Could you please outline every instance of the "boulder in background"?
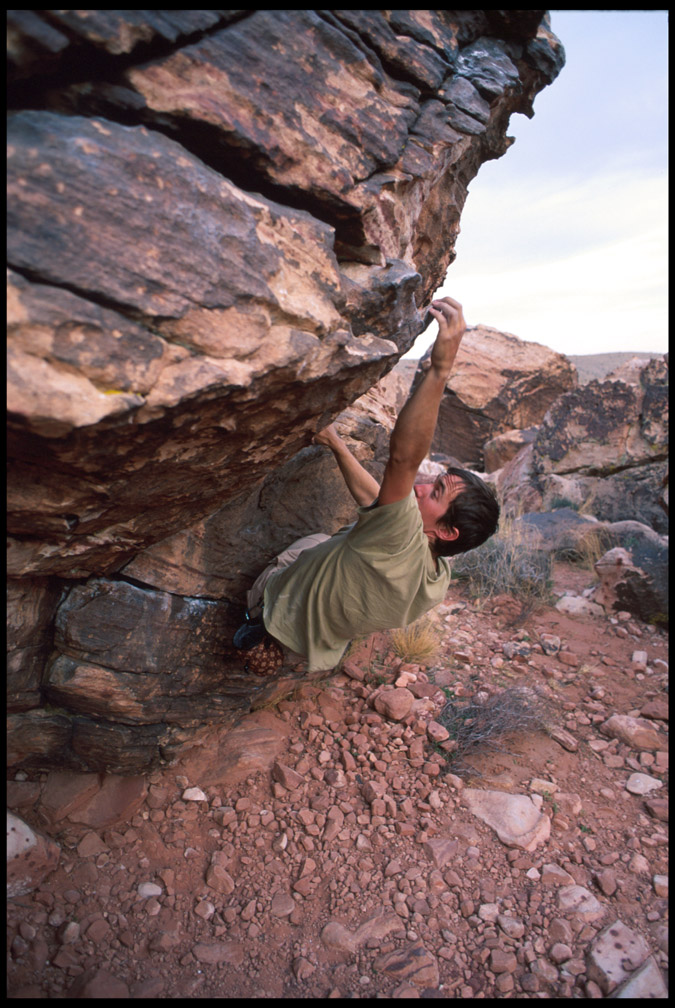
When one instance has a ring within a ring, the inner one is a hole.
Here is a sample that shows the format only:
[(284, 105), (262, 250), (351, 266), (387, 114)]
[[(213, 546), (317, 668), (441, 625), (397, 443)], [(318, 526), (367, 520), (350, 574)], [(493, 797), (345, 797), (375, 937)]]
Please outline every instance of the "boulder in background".
[[(515, 336), (484, 325), (468, 327), (461, 343), (439, 412), (439, 419), (431, 450), (458, 458), (467, 468), (481, 470), (485, 469), (484, 444), (513, 429), (523, 430), (541, 423), (548, 409), (563, 393), (576, 387), (577, 381), (576, 370), (564, 356), (542, 345), (522, 340)], [(429, 362), (430, 351), (421, 361), (416, 382), (420, 379)]]

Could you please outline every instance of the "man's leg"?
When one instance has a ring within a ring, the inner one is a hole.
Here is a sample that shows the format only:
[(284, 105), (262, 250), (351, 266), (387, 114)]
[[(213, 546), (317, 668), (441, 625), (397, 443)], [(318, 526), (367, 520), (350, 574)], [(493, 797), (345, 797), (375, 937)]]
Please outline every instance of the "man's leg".
[(274, 561), (264, 569), (247, 593), (247, 607), (246, 622), (239, 628), (234, 637), (233, 642), (236, 647), (241, 650), (249, 650), (261, 642), (265, 637), (266, 633), (262, 617), (262, 605), (265, 587), (270, 577), (275, 573), (288, 567), (297, 560), (301, 553), (329, 539), (328, 535), (321, 533), (317, 533), (298, 540), (276, 557)]
[(317, 533), (298, 540), (276, 557), (274, 561), (264, 569), (247, 593), (247, 603), (249, 619), (254, 620), (260, 616), (262, 609), (261, 605), (266, 584), (270, 577), (275, 573), (289, 566), (297, 560), (301, 553), (327, 540), (331, 537), (322, 533)]

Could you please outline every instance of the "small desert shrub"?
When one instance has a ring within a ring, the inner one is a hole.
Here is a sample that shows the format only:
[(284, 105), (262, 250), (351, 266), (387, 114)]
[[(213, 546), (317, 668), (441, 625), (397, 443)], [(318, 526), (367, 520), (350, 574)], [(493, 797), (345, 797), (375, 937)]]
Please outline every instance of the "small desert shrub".
[(530, 611), (539, 603), (549, 601), (551, 585), (551, 555), (535, 546), (532, 532), (522, 525), (516, 525), (513, 519), (504, 518), (497, 533), (480, 546), (454, 558), (452, 565), (454, 576), (467, 581), (471, 594), (477, 597), (488, 598), (494, 595), (505, 594), (511, 595), (521, 603), (524, 611)]
[(604, 554), (610, 547), (610, 540), (606, 533), (601, 530), (592, 530), (581, 539), (576, 548), (576, 557), (577, 561), (582, 567), (591, 571), (595, 569), (594, 565)]
[(504, 737), (516, 732), (533, 732), (545, 730), (550, 720), (550, 702), (534, 690), (526, 687), (511, 687), (492, 695), (479, 693), (464, 704), (454, 700), (447, 702), (437, 719), (448, 731), (454, 747), (448, 757), (454, 771), (460, 773), (464, 770), (477, 771), (464, 763), (466, 757), (482, 750), (506, 751), (502, 743)]
[(396, 655), (405, 661), (423, 664), (431, 662), (437, 654), (440, 644), (440, 632), (438, 627), (431, 618), (425, 616), (404, 628), (391, 631), (391, 645)]
[(568, 508), (578, 512), (580, 504), (574, 501), (569, 498), (554, 496), (547, 508), (552, 511), (557, 509)]

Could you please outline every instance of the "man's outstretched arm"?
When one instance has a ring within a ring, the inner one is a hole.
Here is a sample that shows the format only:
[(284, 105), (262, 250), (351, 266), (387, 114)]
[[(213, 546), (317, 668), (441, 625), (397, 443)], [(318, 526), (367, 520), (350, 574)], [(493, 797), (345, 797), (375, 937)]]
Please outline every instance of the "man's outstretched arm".
[(315, 435), (314, 441), (331, 449), (333, 453), (350, 492), (357, 504), (361, 506), (370, 506), (375, 500), (379, 493), (379, 484), (355, 458), (340, 436), (334, 424), (333, 423)]
[(440, 403), (466, 326), (464, 321), (461, 304), (447, 297), (433, 302), (430, 311), (438, 321), (439, 331), (432, 349), (430, 367), (418, 387), (400, 412), (391, 436), (389, 457), (379, 495), (379, 506), (393, 503), (406, 497), (412, 490), (419, 467), (429, 452), (437, 421)]

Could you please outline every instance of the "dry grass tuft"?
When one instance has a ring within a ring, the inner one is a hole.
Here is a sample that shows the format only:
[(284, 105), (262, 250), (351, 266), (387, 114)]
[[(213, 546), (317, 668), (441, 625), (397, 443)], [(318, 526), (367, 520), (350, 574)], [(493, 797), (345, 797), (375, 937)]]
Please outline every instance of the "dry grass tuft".
[(437, 625), (429, 616), (424, 616), (408, 626), (391, 632), (391, 645), (397, 656), (408, 662), (423, 664), (428, 664), (434, 660), (438, 653), (441, 641), (441, 635)]
[(465, 763), (465, 757), (486, 750), (506, 752), (503, 742), (504, 737), (517, 732), (534, 732), (546, 729), (550, 722), (551, 710), (550, 702), (533, 689), (521, 686), (508, 688), (496, 694), (479, 693), (463, 705), (449, 700), (437, 719), (448, 731), (454, 748), (448, 757), (454, 772), (477, 772), (475, 768)]
[(513, 518), (505, 517), (500, 524), (499, 531), (479, 547), (454, 558), (452, 565), (453, 576), (468, 582), (469, 591), (473, 595), (484, 599), (503, 594), (510, 595), (522, 605), (521, 617), (531, 612), (539, 605), (550, 601), (551, 585), (551, 554), (537, 547), (533, 533), (523, 526), (515, 524)]
[(600, 530), (597, 531), (593, 530), (582, 537), (577, 547), (578, 562), (585, 569), (595, 573), (595, 564), (604, 554), (609, 548), (609, 537)]

